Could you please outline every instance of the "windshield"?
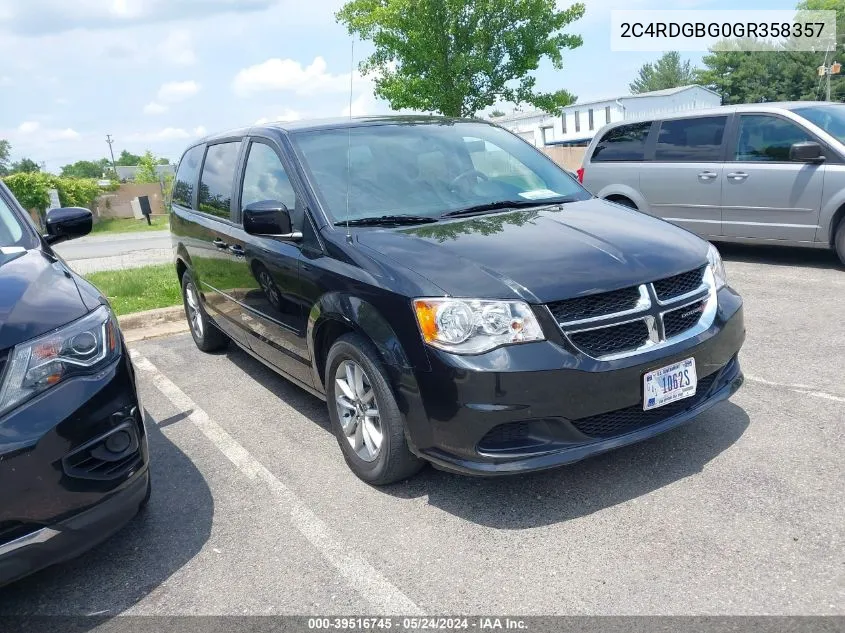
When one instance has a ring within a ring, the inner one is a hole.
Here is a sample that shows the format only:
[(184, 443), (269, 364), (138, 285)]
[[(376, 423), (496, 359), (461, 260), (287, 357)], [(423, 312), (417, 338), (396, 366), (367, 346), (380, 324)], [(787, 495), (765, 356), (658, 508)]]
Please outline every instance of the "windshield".
[(845, 143), (845, 105), (826, 105), (824, 106), (813, 106), (798, 108), (792, 110), (797, 114), (805, 118), (815, 125), (821, 128), (841, 142)]
[(391, 215), (407, 215), (435, 218), (451, 211), (512, 201), (517, 204), (534, 201), (538, 204), (585, 199), (591, 197), (575, 180), (549, 159), (521, 140), (504, 130), (487, 124), (467, 122), (444, 122), (420, 124), (395, 124), (300, 132), (293, 135), (323, 205), (333, 222), (346, 221), (348, 189), (349, 220)]
[(0, 196), (0, 249), (14, 249), (17, 247), (27, 247), (30, 241), (28, 233), (24, 229), (20, 220), (7, 205), (2, 196)]

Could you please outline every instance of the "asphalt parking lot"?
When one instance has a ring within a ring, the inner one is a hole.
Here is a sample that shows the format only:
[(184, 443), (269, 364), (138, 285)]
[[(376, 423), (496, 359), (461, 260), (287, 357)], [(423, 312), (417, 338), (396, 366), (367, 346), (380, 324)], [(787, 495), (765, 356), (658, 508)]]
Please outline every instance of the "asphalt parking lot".
[(731, 284), (744, 295), (748, 338), (740, 358), (748, 381), (736, 396), (686, 426), (652, 440), (555, 471), (501, 479), (472, 479), (428, 469), (413, 480), (383, 489), (370, 488), (350, 473), (330, 432), (324, 405), (236, 349), (211, 357), (198, 352), (188, 334), (134, 344), (149, 428), (155, 489), (150, 506), (123, 531), (83, 557), (0, 590), (0, 614), (503, 614), (845, 614), (845, 471), (842, 454), (845, 427), (845, 275), (828, 252), (722, 246)]

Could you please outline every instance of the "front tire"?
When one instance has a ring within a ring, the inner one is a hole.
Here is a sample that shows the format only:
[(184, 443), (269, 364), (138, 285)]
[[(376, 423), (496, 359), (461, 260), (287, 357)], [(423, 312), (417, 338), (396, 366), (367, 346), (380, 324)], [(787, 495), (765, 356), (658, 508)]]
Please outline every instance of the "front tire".
[(221, 350), (228, 346), (228, 337), (219, 330), (210, 320), (201, 303), (200, 295), (189, 272), (184, 272), (182, 279), (182, 293), (184, 306), (191, 333), (196, 345), (201, 351), (209, 353)]
[(845, 266), (845, 218), (842, 218), (839, 223), (838, 227), (835, 234), (834, 243), (835, 252), (839, 258), (842, 265)]
[(326, 390), (329, 413), (333, 429), (348, 466), (362, 480), (374, 485), (386, 485), (406, 479), (417, 473), (426, 464), (409, 450), (405, 436), (404, 423), (385, 371), (374, 348), (366, 339), (356, 334), (346, 334), (338, 339), (330, 349), (326, 365)]

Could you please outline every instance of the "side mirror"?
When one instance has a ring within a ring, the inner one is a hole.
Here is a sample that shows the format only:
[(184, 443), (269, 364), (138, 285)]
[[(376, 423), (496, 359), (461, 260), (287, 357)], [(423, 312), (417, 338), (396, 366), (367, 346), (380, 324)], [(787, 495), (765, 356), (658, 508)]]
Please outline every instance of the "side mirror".
[(818, 143), (809, 141), (807, 142), (801, 142), (792, 144), (789, 153), (789, 160), (799, 162), (823, 162), (825, 158), (822, 152), (822, 148)]
[(47, 212), (45, 225), (48, 233), (44, 237), (48, 244), (56, 244), (60, 242), (84, 236), (91, 232), (93, 223), (92, 212), (85, 208), (75, 207), (51, 209)]
[(282, 202), (270, 200), (251, 203), (243, 209), (243, 225), (246, 232), (253, 235), (264, 236), (270, 236), (295, 241), (301, 239), (302, 235), (300, 232), (293, 232), (291, 223), (290, 212)]

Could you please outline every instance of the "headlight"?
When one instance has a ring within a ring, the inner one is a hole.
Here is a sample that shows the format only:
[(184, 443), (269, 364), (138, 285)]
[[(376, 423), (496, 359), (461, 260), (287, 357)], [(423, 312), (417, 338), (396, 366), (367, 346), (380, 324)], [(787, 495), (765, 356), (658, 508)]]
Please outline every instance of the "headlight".
[(501, 345), (544, 340), (544, 335), (530, 307), (522, 301), (509, 301), (441, 298), (421, 298), (413, 301), (416, 316), (424, 341), (435, 347), (455, 353), (474, 354), (485, 352)]
[(80, 319), (48, 334), (16, 346), (8, 358), (6, 370), (0, 385), (0, 415), (66, 379), (76, 375), (93, 373), (112, 362), (120, 352), (120, 340), (116, 319), (105, 305)]
[(709, 264), (714, 276), (716, 284), (716, 291), (727, 285), (727, 277), (725, 268), (719, 252), (715, 246), (711, 244), (707, 256)]

